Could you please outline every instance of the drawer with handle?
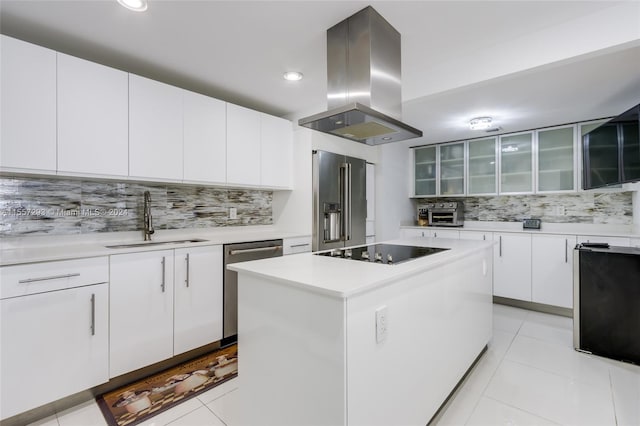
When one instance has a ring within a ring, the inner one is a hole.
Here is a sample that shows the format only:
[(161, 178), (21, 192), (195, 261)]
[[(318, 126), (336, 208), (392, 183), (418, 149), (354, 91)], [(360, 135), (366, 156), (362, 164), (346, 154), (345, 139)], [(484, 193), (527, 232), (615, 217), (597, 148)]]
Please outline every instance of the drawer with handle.
[(0, 267), (0, 299), (22, 296), (100, 283), (109, 282), (108, 256), (90, 258), (25, 264)]
[(304, 236), (306, 237), (301, 237), (287, 238), (283, 240), (283, 254), (286, 255), (307, 252), (311, 252), (311, 245), (312, 241), (311, 236)]

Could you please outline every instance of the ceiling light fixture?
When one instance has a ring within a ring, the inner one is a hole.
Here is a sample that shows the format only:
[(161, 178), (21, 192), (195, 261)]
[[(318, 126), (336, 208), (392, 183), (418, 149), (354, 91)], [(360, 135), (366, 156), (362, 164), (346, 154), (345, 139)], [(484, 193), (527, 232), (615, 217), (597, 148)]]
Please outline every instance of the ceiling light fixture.
[(122, 6), (130, 10), (140, 12), (146, 11), (148, 7), (147, 0), (117, 0), (118, 3)]
[(492, 118), (490, 117), (478, 117), (474, 118), (469, 121), (469, 125), (471, 130), (482, 130), (490, 128), (492, 124)]
[(303, 78), (303, 74), (301, 72), (293, 71), (289, 71), (284, 73), (284, 79), (288, 80), (289, 81), (298, 81), (302, 79)]

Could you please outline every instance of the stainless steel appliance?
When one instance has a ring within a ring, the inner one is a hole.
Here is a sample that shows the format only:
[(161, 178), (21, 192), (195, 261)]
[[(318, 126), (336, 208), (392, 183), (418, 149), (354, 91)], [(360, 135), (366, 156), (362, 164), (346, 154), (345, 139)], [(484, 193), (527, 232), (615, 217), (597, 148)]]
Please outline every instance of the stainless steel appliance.
[(273, 240), (228, 244), (224, 245), (224, 253), (223, 308), (223, 344), (231, 343), (237, 340), (237, 272), (228, 270), (227, 265), (240, 262), (283, 256), (283, 243), (282, 239)]
[(376, 244), (372, 245), (360, 246), (340, 249), (334, 249), (330, 251), (315, 253), (317, 255), (330, 257), (386, 264), (390, 265), (397, 264), (444, 251), (449, 250), (448, 248), (439, 248), (415, 246), (409, 246), (390, 244)]
[(420, 137), (424, 134), (420, 131), (400, 121), (402, 113), (401, 84), (401, 35), (379, 14), (370, 5), (327, 30), (327, 101), (329, 110), (312, 116), (300, 119), (299, 125), (315, 130), (363, 143), (374, 145)]
[(605, 243), (584, 243), (577, 246), (574, 251), (574, 348), (577, 350), (631, 363), (640, 364), (640, 303), (640, 248), (628, 247), (610, 247)]
[(431, 203), (424, 205), (428, 211), (428, 222), (429, 226), (442, 226), (461, 227), (463, 226), (464, 212), (463, 202), (442, 202), (440, 203)]
[(313, 251), (317, 251), (366, 243), (366, 160), (359, 159), (324, 151), (313, 151), (313, 236), (312, 241)]

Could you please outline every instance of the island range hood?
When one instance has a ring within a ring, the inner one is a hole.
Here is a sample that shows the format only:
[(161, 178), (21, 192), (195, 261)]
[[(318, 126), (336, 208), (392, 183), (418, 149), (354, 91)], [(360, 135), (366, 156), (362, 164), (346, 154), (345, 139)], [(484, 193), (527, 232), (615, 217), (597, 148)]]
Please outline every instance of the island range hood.
[(423, 136), (421, 131), (401, 122), (401, 35), (382, 16), (369, 6), (327, 30), (327, 88), (328, 111), (300, 119), (298, 124), (308, 128), (370, 145), (375, 145), (414, 138)]

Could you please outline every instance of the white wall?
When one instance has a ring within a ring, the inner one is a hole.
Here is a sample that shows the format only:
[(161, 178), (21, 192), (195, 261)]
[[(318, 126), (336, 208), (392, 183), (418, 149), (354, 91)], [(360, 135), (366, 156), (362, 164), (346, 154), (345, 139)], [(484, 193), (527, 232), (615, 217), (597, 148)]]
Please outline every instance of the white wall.
[(412, 203), (409, 197), (411, 161), (409, 148), (412, 141), (408, 141), (391, 143), (377, 146), (379, 161), (376, 166), (376, 189), (375, 193), (376, 205), (375, 209), (376, 227), (376, 241), (383, 241), (399, 237), (399, 228), (401, 224), (406, 224), (413, 221), (415, 214)]
[(291, 232), (311, 235), (312, 231), (312, 182), (311, 131), (300, 127), (294, 132), (293, 143), (293, 179), (294, 189), (290, 191), (273, 191), (273, 219), (276, 229), (285, 232)]

